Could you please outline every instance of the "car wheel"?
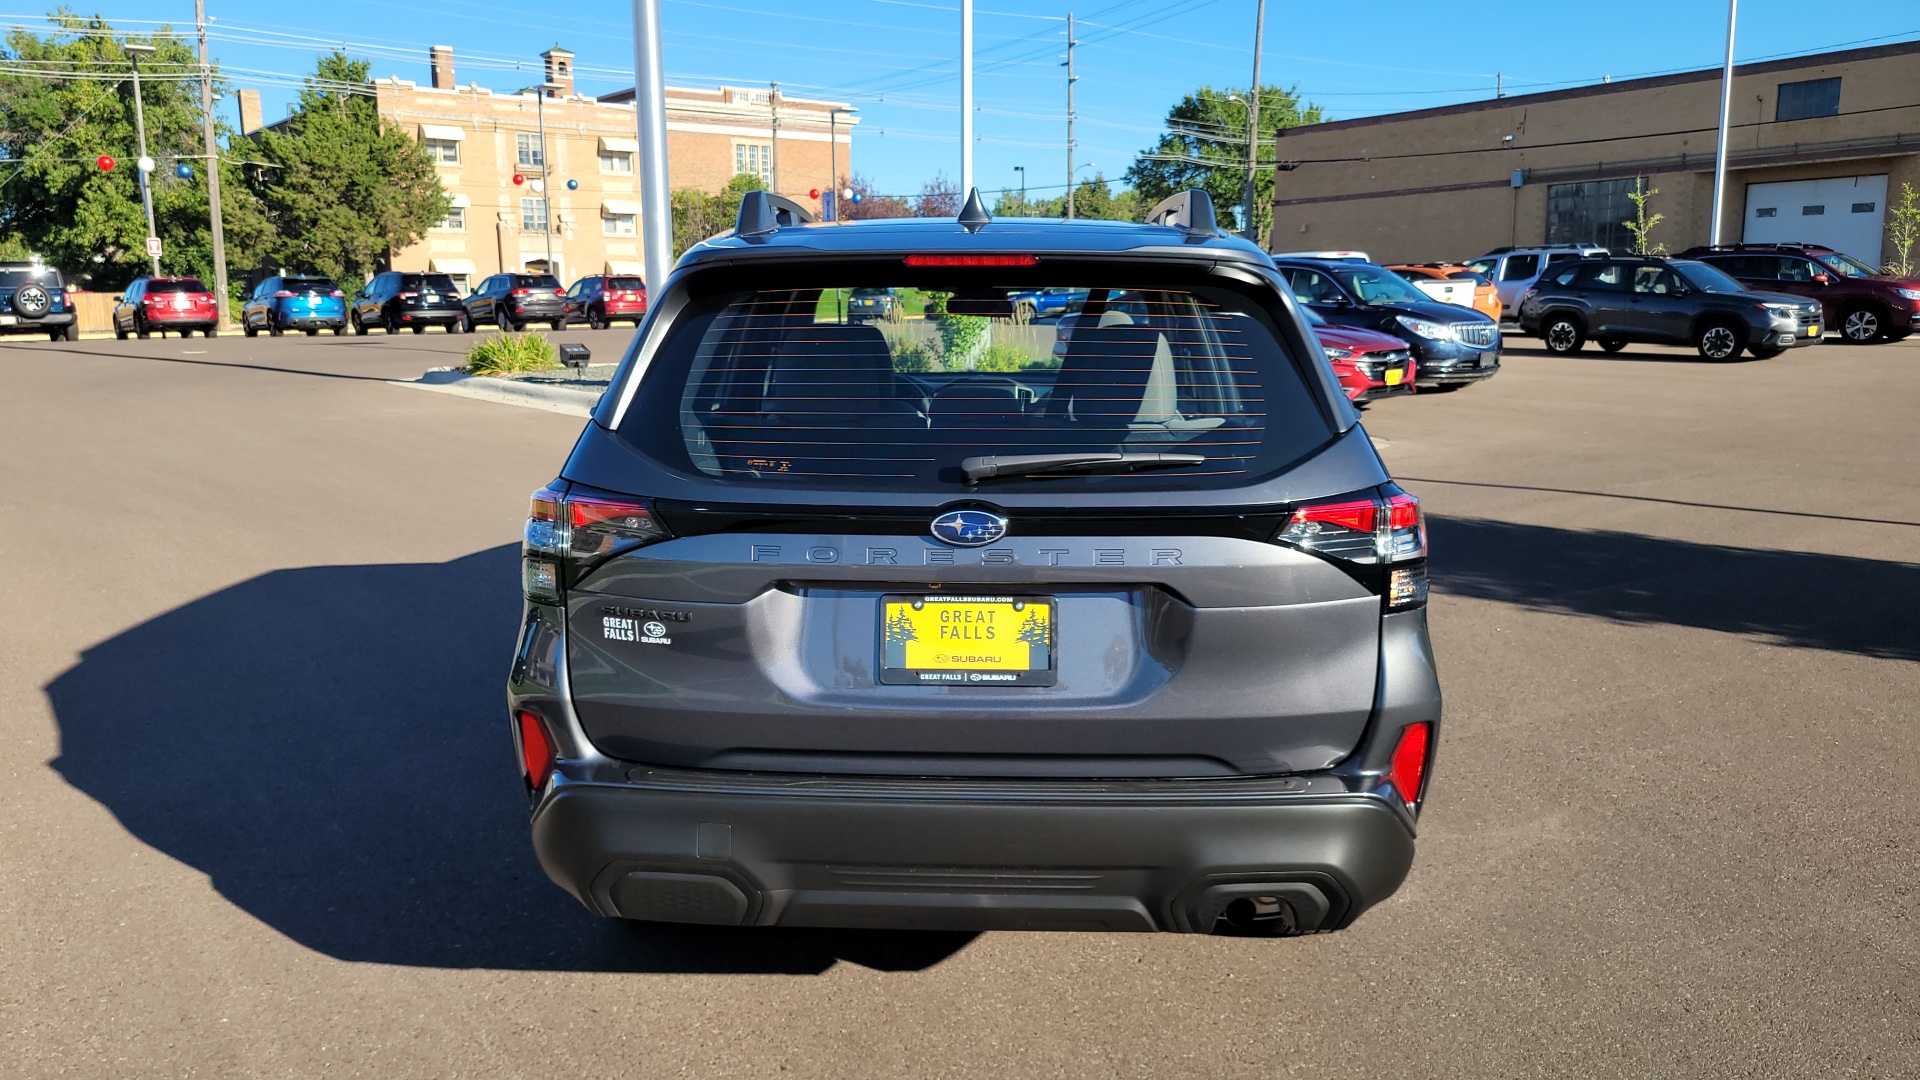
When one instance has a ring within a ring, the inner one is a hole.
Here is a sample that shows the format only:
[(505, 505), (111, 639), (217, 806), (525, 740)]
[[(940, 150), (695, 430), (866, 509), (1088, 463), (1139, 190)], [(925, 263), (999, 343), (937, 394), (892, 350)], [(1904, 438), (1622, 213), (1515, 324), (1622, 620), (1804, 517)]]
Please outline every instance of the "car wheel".
[(346, 336), (348, 332), (348, 326), (344, 323), (332, 327), (332, 330), (335, 336)]
[(64, 329), (62, 334), (63, 340), (70, 342), (77, 342), (79, 338), (78, 322), (73, 323), (69, 323)]
[(312, 337), (317, 336), (319, 332), (319, 328), (315, 327), (310, 327), (305, 329), (306, 336)]
[(1579, 351), (1585, 340), (1585, 329), (1578, 319), (1570, 315), (1556, 314), (1547, 319), (1542, 332), (1542, 338), (1549, 352), (1558, 355), (1570, 355)]
[(514, 327), (512, 321), (504, 309), (496, 309), (495, 316), (496, 325), (500, 331), (504, 333), (513, 331)]
[(1747, 351), (1753, 358), (1761, 360), (1771, 359), (1780, 355), (1784, 350), (1777, 346), (1748, 346)]
[(116, 322), (114, 328), (114, 333), (117, 340), (126, 340), (129, 336), (128, 332), (120, 327)]
[(349, 322), (353, 331), (356, 336), (364, 336), (369, 332), (363, 320), (359, 316), (357, 311), (349, 316)]
[(1841, 317), (1841, 332), (1844, 340), (1852, 344), (1871, 344), (1881, 337), (1885, 321), (1875, 309), (1864, 307), (1844, 311)]
[(284, 335), (284, 329), (276, 322), (270, 322), (266, 328), (270, 337), (279, 337)]
[(1617, 353), (1623, 350), (1626, 346), (1627, 342), (1619, 339), (1598, 339), (1597, 342), (1603, 351), (1610, 353)]
[(424, 333), (426, 328), (421, 325), (415, 325), (410, 328), (413, 334), (420, 334)]
[(560, 332), (564, 327), (564, 320), (555, 319), (548, 322), (552, 332)]
[(468, 333), (469, 329), (464, 315), (448, 323), (447, 330), (448, 334), (461, 334)]
[(203, 330), (203, 336), (207, 338), (213, 338), (218, 336), (218, 327), (209, 327)]
[(587, 312), (587, 323), (589, 328), (596, 331), (607, 329), (610, 324), (603, 314), (590, 307)]
[(396, 318), (390, 314), (383, 314), (382, 319), (382, 326), (385, 333), (389, 335), (393, 335), (398, 333), (400, 329), (399, 324)]
[(243, 322), (242, 330), (245, 337), (250, 338), (256, 337), (259, 329), (248, 323)]
[(150, 338), (150, 331), (142, 317), (136, 315), (134, 321), (134, 332), (137, 339), (146, 340)]
[(1744, 334), (1731, 323), (1716, 322), (1705, 325), (1697, 334), (1695, 340), (1696, 349), (1702, 358), (1714, 361), (1724, 361), (1736, 358), (1744, 345)]

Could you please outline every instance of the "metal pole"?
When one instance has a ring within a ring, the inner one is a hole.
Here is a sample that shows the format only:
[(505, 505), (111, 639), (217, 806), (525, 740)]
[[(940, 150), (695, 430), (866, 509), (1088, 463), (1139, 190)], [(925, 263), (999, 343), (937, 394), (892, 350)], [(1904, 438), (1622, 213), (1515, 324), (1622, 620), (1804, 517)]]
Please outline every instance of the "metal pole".
[(1020, 174), (1020, 194), (1021, 210), (1022, 216), (1026, 215), (1027, 211), (1026, 207), (1027, 191), (1026, 171), (1024, 166), (1015, 166), (1014, 170)]
[(1709, 245), (1717, 245), (1721, 242), (1723, 205), (1728, 148), (1727, 144), (1734, 63), (1735, 34), (1738, 0), (1729, 0), (1725, 57), (1717, 139)]
[(771, 112), (770, 179), (769, 189), (777, 195), (781, 190), (778, 143), (781, 121), (778, 110), (779, 106), (778, 82), (771, 82), (769, 102)]
[(973, 98), (974, 94), (973, 67), (973, 0), (961, 0), (961, 135), (962, 147), (960, 191), (963, 200), (974, 187), (974, 117)]
[(203, 138), (206, 160), (213, 266), (215, 278), (215, 302), (217, 318), (222, 327), (230, 326), (228, 314), (228, 281), (224, 242), (220, 189), (220, 166), (213, 106), (211, 70), (208, 56), (205, 7), (205, 0), (194, 0), (198, 37), (198, 57), (201, 68), (201, 99), (203, 115)]
[[(127, 49), (132, 70), (133, 95), (139, 158), (135, 169), (139, 176), (140, 189), (147, 222), (149, 239), (157, 237), (148, 170), (139, 166), (150, 160), (147, 147), (138, 63), (140, 53), (154, 51), (150, 45), (139, 49), (131, 48)], [(153, 277), (160, 277), (159, 257), (149, 254)]]
[(1076, 117), (1074, 105), (1074, 92), (1077, 79), (1074, 67), (1074, 48), (1077, 43), (1074, 38), (1074, 16), (1070, 11), (1067, 15), (1067, 59), (1064, 66), (1068, 67), (1067, 86), (1067, 164), (1068, 180), (1065, 211), (1065, 217), (1072, 220), (1075, 216), (1074, 175), (1074, 151), (1075, 147), (1074, 124)]
[(554, 260), (552, 235), (551, 184), (549, 180), (550, 173), (546, 132), (544, 124), (544, 101), (548, 92), (544, 83), (537, 89), (536, 104), (540, 144), (540, 157), (541, 191), (543, 210), (543, 227), (546, 243), (546, 273), (557, 276), (557, 268)]
[(828, 184), (823, 191), (825, 198), (822, 209), (832, 208), (832, 212), (823, 215), (826, 220), (837, 220), (838, 187), (837, 174), (837, 121), (838, 109), (830, 106), (829, 113), (830, 136), (829, 141), (830, 176)]
[(1252, 83), (1248, 101), (1248, 151), (1243, 236), (1256, 244), (1260, 243), (1255, 215), (1259, 137), (1259, 113), (1261, 94), (1261, 57), (1263, 42), (1265, 0), (1258, 0), (1254, 44)]
[(672, 225), (668, 179), (667, 133), (664, 102), (659, 0), (633, 0), (635, 67), (635, 101), (639, 154), (639, 176), (643, 230), (642, 245), (646, 283), (650, 290), (662, 287), (673, 263)]

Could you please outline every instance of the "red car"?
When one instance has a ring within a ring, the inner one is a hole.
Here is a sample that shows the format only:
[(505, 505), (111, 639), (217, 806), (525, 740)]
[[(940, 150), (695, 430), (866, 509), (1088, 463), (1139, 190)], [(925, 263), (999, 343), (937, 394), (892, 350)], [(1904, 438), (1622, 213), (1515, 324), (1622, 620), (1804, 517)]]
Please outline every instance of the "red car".
[(217, 336), (219, 318), (213, 295), (199, 279), (183, 277), (149, 277), (131, 283), (112, 311), (112, 321), (116, 338), (124, 340), (131, 334), (145, 340), (154, 330), (163, 334), (171, 329), (184, 338), (197, 329), (206, 337)]
[(1312, 325), (1337, 378), (1350, 400), (1357, 403), (1414, 392), (1416, 366), (1406, 342), (1396, 337), (1361, 328), (1331, 324), (1312, 309), (1303, 305), (1301, 311)]
[(585, 321), (591, 329), (605, 329), (616, 321), (630, 321), (638, 327), (647, 312), (647, 291), (643, 280), (637, 277), (596, 275), (578, 279), (564, 295), (564, 319), (568, 323)]

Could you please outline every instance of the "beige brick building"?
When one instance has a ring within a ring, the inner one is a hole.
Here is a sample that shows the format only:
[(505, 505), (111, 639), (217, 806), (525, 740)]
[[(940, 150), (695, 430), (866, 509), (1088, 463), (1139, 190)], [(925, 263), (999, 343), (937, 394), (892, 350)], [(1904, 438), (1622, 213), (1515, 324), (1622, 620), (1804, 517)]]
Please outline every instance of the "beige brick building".
[[(1622, 223), (1634, 213), (1626, 196), (1639, 178), (1660, 191), (1648, 208), (1666, 217), (1651, 237), (1673, 251), (1708, 242), (1721, 73), (1713, 69), (1293, 128), (1277, 139), (1279, 160), (1302, 164), (1277, 176), (1273, 250), (1362, 249), (1381, 261), (1465, 260), (1500, 245), (1582, 242), (1631, 247)], [(1906, 181), (1920, 187), (1920, 43), (1903, 43), (1738, 66), (1733, 87), (1722, 241), (1826, 243), (1872, 264), (1882, 263), (1885, 208)]]
[[(499, 93), (473, 84), (457, 85), (451, 48), (432, 49), (430, 87), (392, 77), (375, 81), (378, 109), (427, 144), (455, 208), (425, 239), (392, 255), (393, 270), (439, 270), (453, 275), (464, 290), (495, 272), (545, 268), (566, 283), (586, 274), (641, 272), (636, 119), (630, 90), (596, 99), (573, 92), (573, 54), (557, 47), (542, 54), (548, 88)], [(758, 173), (769, 186), (819, 211), (809, 191), (831, 189), (830, 132), (839, 174), (851, 174), (851, 136), (857, 120), (839, 103), (785, 97), (771, 88), (667, 89), (668, 149), (671, 187), (718, 191), (738, 172)], [(539, 133), (544, 112), (545, 144)]]

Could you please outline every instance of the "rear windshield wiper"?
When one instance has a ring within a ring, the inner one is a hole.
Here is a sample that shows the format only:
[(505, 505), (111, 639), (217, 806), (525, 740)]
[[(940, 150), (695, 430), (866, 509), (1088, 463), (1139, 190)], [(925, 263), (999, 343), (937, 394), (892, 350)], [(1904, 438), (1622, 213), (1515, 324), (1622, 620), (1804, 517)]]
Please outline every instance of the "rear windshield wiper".
[(960, 463), (969, 483), (995, 478), (1026, 477), (1078, 473), (1122, 473), (1153, 469), (1176, 468), (1205, 464), (1206, 458), (1200, 454), (1155, 452), (1094, 452), (1090, 453), (1066, 453), (976, 456), (964, 458)]

